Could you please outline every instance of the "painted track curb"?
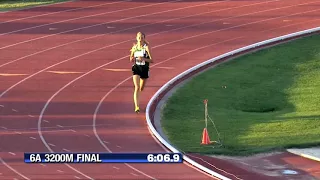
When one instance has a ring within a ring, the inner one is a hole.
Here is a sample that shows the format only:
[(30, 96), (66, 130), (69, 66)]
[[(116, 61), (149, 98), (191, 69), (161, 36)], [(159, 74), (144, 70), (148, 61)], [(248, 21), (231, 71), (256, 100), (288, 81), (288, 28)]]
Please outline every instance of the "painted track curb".
[[(186, 79), (192, 74), (198, 72), (202, 71), (208, 67), (212, 66), (212, 64), (217, 62), (221, 62), (236, 55), (242, 54), (247, 51), (277, 43), (310, 34), (320, 31), (320, 26), (315, 28), (309, 29), (281, 36), (263, 41), (246, 46), (229, 52), (208, 60), (181, 73), (169, 81), (160, 88), (152, 97), (149, 101), (146, 108), (146, 119), (148, 127), (151, 132), (153, 136), (155, 136), (158, 141), (171, 151), (175, 153), (181, 153), (169, 143), (162, 138), (155, 128), (151, 120), (153, 118), (156, 106), (160, 100), (172, 87)], [(215, 177), (219, 178), (223, 180), (230, 180), (230, 179), (207, 168), (194, 161), (187, 156), (183, 154), (183, 159), (190, 164), (199, 169)]]
[(287, 149), (287, 151), (293, 154), (304, 157), (305, 158), (316, 161), (319, 161), (320, 163), (320, 158), (316, 156), (310, 155), (312, 153), (305, 153), (303, 150), (299, 149)]

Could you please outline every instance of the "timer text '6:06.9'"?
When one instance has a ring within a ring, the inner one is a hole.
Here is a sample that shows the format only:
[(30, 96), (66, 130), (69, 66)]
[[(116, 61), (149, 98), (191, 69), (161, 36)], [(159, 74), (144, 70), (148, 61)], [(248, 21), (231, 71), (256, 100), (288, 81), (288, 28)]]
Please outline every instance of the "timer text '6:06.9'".
[(183, 161), (183, 157), (181, 153), (162, 153), (158, 154), (158, 153), (156, 154), (148, 154), (147, 157), (147, 161), (151, 163), (153, 162), (154, 163), (182, 163)]

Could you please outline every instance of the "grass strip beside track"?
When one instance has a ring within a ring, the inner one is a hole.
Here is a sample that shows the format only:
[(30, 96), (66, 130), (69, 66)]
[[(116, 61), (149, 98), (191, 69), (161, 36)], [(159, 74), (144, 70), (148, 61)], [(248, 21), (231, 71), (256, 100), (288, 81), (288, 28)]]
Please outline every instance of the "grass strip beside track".
[(22, 9), (39, 6), (42, 5), (51, 4), (61, 2), (70, 1), (68, 0), (0, 0), (0, 12), (3, 11), (9, 11)]

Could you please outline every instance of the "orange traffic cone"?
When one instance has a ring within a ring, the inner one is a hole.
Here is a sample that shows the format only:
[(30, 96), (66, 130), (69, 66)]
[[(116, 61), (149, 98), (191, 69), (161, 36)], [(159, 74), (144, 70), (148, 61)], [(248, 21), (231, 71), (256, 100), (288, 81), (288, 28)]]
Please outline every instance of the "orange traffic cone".
[(210, 140), (207, 129), (205, 128), (204, 127), (202, 136), (202, 140), (201, 144), (207, 145), (211, 143)]

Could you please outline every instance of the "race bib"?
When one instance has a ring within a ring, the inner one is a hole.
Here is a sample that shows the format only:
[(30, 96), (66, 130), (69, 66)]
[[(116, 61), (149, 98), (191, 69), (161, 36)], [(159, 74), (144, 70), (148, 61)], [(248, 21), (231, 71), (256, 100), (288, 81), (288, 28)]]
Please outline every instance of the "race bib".
[(144, 52), (142, 51), (137, 51), (134, 53), (134, 57), (144, 57)]
[(136, 64), (139, 65), (145, 65), (145, 61), (136, 61)]

